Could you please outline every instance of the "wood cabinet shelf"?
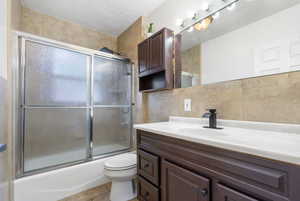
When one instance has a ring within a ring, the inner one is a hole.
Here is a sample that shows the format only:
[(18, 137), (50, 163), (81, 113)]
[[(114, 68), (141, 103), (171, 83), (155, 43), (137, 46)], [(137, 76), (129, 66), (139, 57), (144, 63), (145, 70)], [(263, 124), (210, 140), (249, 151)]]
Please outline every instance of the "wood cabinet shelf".
[(174, 70), (173, 58), (174, 44), (174, 36), (173, 31), (166, 28), (164, 28), (139, 44), (138, 47), (138, 53), (139, 75), (139, 82), (140, 86), (139, 90), (143, 92), (154, 92), (152, 91), (171, 89), (174, 87)]

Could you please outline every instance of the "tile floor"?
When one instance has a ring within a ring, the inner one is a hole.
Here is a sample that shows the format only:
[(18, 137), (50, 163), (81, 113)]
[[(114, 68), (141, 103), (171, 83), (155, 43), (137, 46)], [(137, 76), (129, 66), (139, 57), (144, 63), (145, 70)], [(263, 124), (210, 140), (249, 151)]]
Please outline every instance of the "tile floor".
[[(88, 190), (74, 195), (59, 201), (110, 201), (109, 199), (111, 184), (109, 184), (111, 183), (107, 184), (97, 187)], [(130, 201), (139, 201), (136, 199), (132, 200)]]

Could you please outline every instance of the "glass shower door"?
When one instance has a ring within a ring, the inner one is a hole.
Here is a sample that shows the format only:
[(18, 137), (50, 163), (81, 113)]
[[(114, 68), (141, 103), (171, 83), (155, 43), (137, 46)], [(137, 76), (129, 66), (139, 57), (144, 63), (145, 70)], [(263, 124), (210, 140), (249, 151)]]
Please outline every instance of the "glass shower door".
[(91, 57), (87, 55), (31, 41), (25, 40), (25, 45), (23, 75), (23, 98), (22, 102), (23, 124), (23, 139), (24, 147), (23, 160), (24, 172), (27, 172), (73, 162), (81, 161), (86, 159), (88, 154), (88, 149), (90, 126), (90, 116), (89, 112), (90, 102), (90, 78), (90, 67)]
[(93, 77), (93, 152), (93, 156), (96, 156), (124, 150), (130, 148), (131, 142), (131, 70), (130, 65), (124, 61), (112, 60), (107, 58), (96, 57), (94, 58)]

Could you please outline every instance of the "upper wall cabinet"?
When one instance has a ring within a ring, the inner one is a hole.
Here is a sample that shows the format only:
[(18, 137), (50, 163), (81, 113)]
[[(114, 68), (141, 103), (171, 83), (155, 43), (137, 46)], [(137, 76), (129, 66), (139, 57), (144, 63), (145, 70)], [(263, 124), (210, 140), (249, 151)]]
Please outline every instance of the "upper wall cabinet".
[(139, 68), (139, 72), (140, 74), (144, 72), (147, 72), (148, 65), (149, 59), (149, 40), (145, 40), (145, 41), (139, 44), (138, 49), (138, 56)]
[(172, 89), (174, 84), (173, 77), (173, 63), (174, 41), (174, 36), (173, 31), (166, 28), (164, 28), (149, 38), (142, 42), (138, 46), (138, 54), (139, 76), (140, 91), (148, 92), (153, 91), (159, 90)]

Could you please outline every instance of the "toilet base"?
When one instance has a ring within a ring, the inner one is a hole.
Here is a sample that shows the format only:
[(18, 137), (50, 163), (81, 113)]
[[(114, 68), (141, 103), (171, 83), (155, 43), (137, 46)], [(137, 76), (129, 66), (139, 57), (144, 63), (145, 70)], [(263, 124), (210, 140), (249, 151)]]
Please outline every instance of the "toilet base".
[(111, 191), (110, 196), (110, 201), (128, 201), (133, 199), (136, 198), (137, 194), (136, 182), (133, 180), (125, 181), (112, 181)]

